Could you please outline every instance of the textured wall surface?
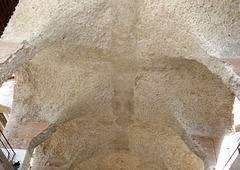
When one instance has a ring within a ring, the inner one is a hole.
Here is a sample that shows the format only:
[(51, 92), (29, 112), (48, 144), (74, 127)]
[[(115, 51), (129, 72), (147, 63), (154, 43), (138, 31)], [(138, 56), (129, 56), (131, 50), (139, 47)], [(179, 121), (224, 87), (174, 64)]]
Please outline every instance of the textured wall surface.
[(226, 86), (222, 83), (220, 79), (213, 74), (204, 66), (195, 61), (176, 58), (165, 58), (161, 59), (160, 58), (158, 63), (154, 63), (151, 67), (144, 67), (142, 71), (137, 75), (134, 94), (135, 108), (135, 112), (134, 119), (137, 121), (150, 121), (161, 124), (164, 124), (171, 127), (176, 130), (180, 130), (178, 124), (180, 124), (189, 134), (200, 134), (208, 136), (220, 136), (228, 133), (227, 129), (231, 130), (232, 119), (231, 115), (232, 107), (230, 103), (234, 100), (232, 95)]
[(81, 169), (98, 170), (96, 169), (103, 170), (109, 169), (122, 170), (120, 169), (129, 170), (164, 170), (165, 168), (166, 167), (162, 167), (152, 162), (146, 162), (129, 153), (130, 152), (125, 152), (121, 151), (123, 152), (116, 152), (92, 158), (69, 168), (70, 169), (77, 170)]
[(53, 134), (50, 139), (47, 140), (38, 146), (34, 155), (34, 159), (33, 166), (40, 166), (66, 167), (70, 169), (150, 169), (203, 169), (203, 161), (192, 152), (191, 152), (179, 135), (170, 128), (166, 126), (160, 126), (156, 124), (141, 124), (130, 126), (127, 131), (129, 134), (129, 150), (119, 150), (119, 144), (115, 141), (119, 139), (116, 134), (120, 132), (120, 130), (109, 116), (107, 117), (96, 118), (96, 115), (94, 115), (72, 120), (66, 123)]
[[(60, 119), (70, 119), (88, 114), (97, 113), (103, 113), (108, 114), (111, 110), (111, 99), (113, 92), (113, 88), (110, 83), (112, 78), (112, 67), (109, 61), (107, 61), (107, 53), (106, 55), (100, 51), (82, 51), (79, 48), (79, 51), (63, 45), (53, 45), (43, 51), (32, 60), (24, 65), (16, 74), (17, 78), (17, 84), (14, 105), (12, 115), (16, 115), (13, 118), (17, 121), (42, 121), (55, 122)], [(17, 93), (17, 91), (21, 91), (25, 94), (23, 98), (22, 93)]]
[(152, 123), (147, 123), (143, 124), (135, 125), (129, 129), (129, 138), (130, 142), (129, 147), (131, 152), (137, 155), (141, 158), (151, 162), (154, 162), (160, 166), (158, 167), (164, 167), (167, 169), (203, 169), (204, 167), (201, 159), (191, 152), (185, 143), (181, 139), (177, 133), (170, 128), (166, 126), (160, 126), (156, 124)]
[(37, 148), (36, 152), (36, 156), (34, 160), (34, 165), (39, 166), (43, 166), (45, 165), (58, 167), (71, 165), (77, 158), (79, 162), (81, 162), (91, 157), (96, 156), (110, 152), (116, 151), (114, 144), (115, 140), (115, 135), (119, 129), (114, 123), (112, 116), (102, 116), (92, 115), (82, 118), (78, 118), (70, 121), (66, 123), (53, 134), (50, 139), (47, 140)]
[[(183, 0), (126, 0), (118, 1), (96, 0), (82, 1), (66, 0), (55, 0), (34, 2), (30, 0), (22, 0), (17, 7), (15, 12), (3, 35), (1, 40), (23, 43), (24, 47), (17, 54), (10, 57), (9, 61), (0, 65), (1, 76), (0, 83), (17, 70), (16, 74), (17, 82), (15, 89), (11, 120), (22, 122), (28, 121), (47, 122), (51, 124), (47, 130), (32, 141), (31, 146), (35, 147), (45, 139), (49, 138), (38, 147), (35, 159), (35, 164), (41, 166), (67, 166), (72, 168), (89, 167), (103, 169), (116, 162), (110, 169), (132, 169), (142, 167), (146, 169), (152, 168), (193, 169), (203, 169), (203, 160), (207, 169), (207, 161), (203, 150), (200, 145), (191, 139), (190, 135), (214, 136), (220, 137), (225, 135), (231, 131), (232, 119), (232, 109), (234, 94), (240, 98), (240, 79), (231, 66), (219, 59), (224, 58), (239, 58), (240, 30), (240, 4), (238, 0), (189, 1)], [(125, 164), (118, 162), (123, 158), (128, 160)]]

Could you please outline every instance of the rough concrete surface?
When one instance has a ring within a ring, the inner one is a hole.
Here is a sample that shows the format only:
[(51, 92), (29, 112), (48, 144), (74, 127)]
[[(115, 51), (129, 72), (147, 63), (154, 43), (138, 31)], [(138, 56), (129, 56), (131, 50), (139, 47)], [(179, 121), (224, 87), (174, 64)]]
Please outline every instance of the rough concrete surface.
[(128, 152), (120, 151), (122, 152), (116, 152), (105, 155), (94, 157), (88, 160), (78, 164), (79, 165), (71, 167), (68, 169), (78, 170), (82, 169), (97, 170), (111, 170), (109, 169), (120, 170), (122, 169), (127, 170), (162, 170), (165, 168), (162, 168), (158, 165), (152, 162), (145, 162), (136, 157)]
[(70, 121), (66, 123), (53, 134), (50, 139), (46, 140), (40, 145), (36, 148), (36, 152), (34, 156), (34, 160), (33, 165), (38, 166), (68, 167), (76, 160), (80, 162), (84, 161), (92, 157), (107, 153), (112, 152), (116, 150), (115, 142), (116, 138), (116, 133), (120, 130), (116, 126), (113, 120), (113, 116), (104, 116), (90, 115), (83, 118), (78, 118)]
[[(234, 94), (240, 99), (240, 79), (232, 65), (219, 59), (239, 59), (240, 55), (240, 2), (236, 0), (189, 1), (183, 0), (126, 0), (118, 1), (96, 0), (59, 0), (41, 1), (21, 0), (3, 34), (1, 40), (21, 43), (25, 46), (0, 66), (0, 85), (14, 72), (16, 73), (16, 82), (13, 105), (10, 119), (19, 122), (47, 122), (51, 124), (45, 131), (31, 141), (30, 147), (34, 147), (46, 139), (37, 149), (35, 160), (37, 166), (69, 167), (77, 169), (86, 167), (91, 165), (92, 169), (137, 169), (141, 167), (148, 169), (160, 169), (203, 169), (203, 160), (206, 169), (208, 165), (204, 151), (196, 141), (192, 140), (191, 135), (222, 137), (231, 131), (232, 123), (232, 109)], [(119, 159), (126, 160), (124, 165)]]
[(148, 124), (148, 123), (143, 124), (135, 125), (129, 129), (130, 146), (129, 144), (130, 152), (137, 155), (141, 158), (147, 161), (154, 162), (160, 167), (164, 167), (164, 169), (187, 169), (191, 170), (198, 169), (203, 169), (204, 167), (203, 163), (200, 158), (191, 152), (187, 146), (181, 139), (177, 133), (170, 128), (166, 126), (160, 126), (156, 124), (152, 123)]
[[(179, 123), (190, 134), (200, 134), (208, 136), (223, 136), (229, 132), (223, 130), (231, 129), (232, 119), (231, 113), (234, 97), (227, 87), (222, 83), (220, 79), (213, 74), (204, 66), (195, 61), (176, 58), (165, 58), (163, 59), (159, 59), (159, 62), (152, 64), (152, 67), (144, 67), (142, 71), (137, 75), (134, 94), (135, 104), (135, 113), (134, 118), (137, 121), (152, 121), (161, 124), (165, 124), (173, 128), (180, 129), (177, 125)], [(232, 104), (228, 103), (231, 101)]]

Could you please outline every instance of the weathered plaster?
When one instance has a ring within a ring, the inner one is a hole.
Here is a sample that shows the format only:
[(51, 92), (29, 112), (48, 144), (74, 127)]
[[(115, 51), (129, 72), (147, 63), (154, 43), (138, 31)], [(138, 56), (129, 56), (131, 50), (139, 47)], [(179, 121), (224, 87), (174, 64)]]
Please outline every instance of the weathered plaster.
[[(15, 90), (11, 119), (20, 122), (31, 121), (50, 122), (50, 127), (33, 140), (30, 145), (30, 150), (47, 138), (59, 128), (63, 126), (68, 129), (66, 122), (73, 119), (85, 120), (96, 127), (102, 127), (101, 140), (105, 140), (107, 133), (106, 127), (98, 120), (105, 116), (113, 122), (109, 134), (114, 135), (113, 145), (116, 152), (125, 151), (127, 155), (137, 162), (143, 158), (131, 157), (136, 146), (140, 149), (145, 147), (135, 144), (131, 137), (133, 128), (148, 123), (151, 130), (141, 129), (135, 130), (152, 140), (155, 133), (160, 133), (160, 139), (166, 139), (167, 134), (154, 131), (151, 124), (155, 124), (159, 129), (166, 126), (171, 129), (166, 131), (179, 141), (183, 140), (185, 144), (180, 143), (183, 152), (191, 155), (186, 165), (192, 168), (194, 160), (198, 162), (198, 168), (203, 168), (197, 157), (193, 155), (192, 151), (204, 160), (204, 153), (199, 145), (188, 136), (192, 134), (199, 135), (222, 136), (230, 132), (232, 120), (231, 112), (233, 101), (233, 92), (239, 99), (240, 95), (240, 79), (229, 64), (223, 62), (218, 58), (239, 58), (240, 27), (239, 18), (239, 1), (235, 0), (192, 1), (180, 0), (144, 0), (140, 1), (134, 0), (112, 1), (101, 0), (79, 1), (54, 0), (35, 2), (28, 0), (21, 0), (3, 35), (1, 40), (23, 43), (25, 47), (16, 54), (11, 56), (7, 62), (0, 66), (1, 75), (0, 84), (16, 70), (17, 84)], [(186, 166), (180, 164), (182, 157), (171, 163), (165, 149), (160, 148), (149, 157), (159, 165), (164, 162), (171, 167), (180, 166)], [(53, 135), (45, 146), (56, 147), (57, 136)], [(88, 155), (90, 163), (105, 159), (97, 156), (91, 159)], [(89, 141), (88, 131), (86, 127), (86, 133), (82, 137)], [(157, 156), (162, 157), (166, 156), (165, 160), (157, 160)], [(76, 159), (82, 159), (82, 155), (78, 155)], [(56, 154), (48, 152), (45, 156)], [(77, 128), (84, 128), (79, 123)], [(104, 153), (109, 154), (106, 148)], [(145, 134), (146, 130), (151, 134)], [(186, 143), (190, 150), (185, 147)], [(64, 157), (60, 160), (69, 159)]]

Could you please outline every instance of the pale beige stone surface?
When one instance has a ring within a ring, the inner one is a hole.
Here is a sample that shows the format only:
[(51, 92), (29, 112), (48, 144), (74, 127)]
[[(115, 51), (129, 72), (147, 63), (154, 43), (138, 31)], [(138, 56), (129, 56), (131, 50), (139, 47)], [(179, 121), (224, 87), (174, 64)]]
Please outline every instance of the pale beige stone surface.
[(161, 126), (154, 124), (142, 124), (131, 126), (127, 131), (129, 134), (129, 150), (123, 151), (119, 150), (115, 141), (118, 137), (114, 135), (121, 129), (118, 129), (112, 120), (107, 117), (98, 118), (98, 120), (90, 119), (95, 116), (86, 116), (86, 117), (73, 120), (66, 123), (53, 134), (50, 139), (47, 140), (37, 147), (34, 157), (33, 166), (40, 166), (65, 167), (69, 169), (140, 169), (188, 169), (203, 169), (203, 161), (190, 150), (177, 133), (167, 126)]
[[(112, 67), (110, 62), (106, 59), (108, 54), (97, 50), (98, 51), (77, 51), (60, 43), (60, 46), (54, 45), (42, 51), (42, 53), (37, 55), (34, 59), (24, 65), (16, 74), (16, 80), (17, 82), (14, 105), (12, 112), (12, 118), (17, 121), (46, 121), (52, 123), (60, 120), (69, 119), (86, 115), (86, 114), (101, 113), (107, 114), (111, 113), (111, 99), (113, 92), (113, 88), (111, 82), (112, 76)], [(20, 93), (24, 92), (24, 96)]]
[(76, 165), (74, 165), (68, 169), (77, 170), (85, 169), (92, 170), (123, 170), (121, 169), (128, 170), (162, 170), (166, 169), (163, 167), (163, 168), (156, 164), (152, 162), (145, 162), (136, 157), (128, 152), (127, 152), (121, 151), (123, 152), (117, 152), (111, 153), (104, 155), (92, 158)]
[(135, 81), (134, 94), (135, 111), (134, 120), (139, 121), (149, 121), (169, 126), (178, 131), (179, 129), (179, 124), (190, 134), (201, 134), (207, 136), (223, 136), (229, 133), (232, 125), (233, 118), (231, 114), (234, 97), (228, 89), (222, 82), (220, 79), (213, 74), (204, 66), (196, 61), (176, 58), (164, 58), (158, 60), (158, 63), (153, 63), (151, 67), (144, 67), (142, 71), (137, 76)]
[[(61, 167), (64, 161), (70, 166), (76, 160), (81, 160), (79, 166), (86, 166), (104, 160), (108, 162), (114, 161), (118, 154), (122, 157), (127, 157), (137, 164), (132, 167), (126, 164), (125, 169), (138, 167), (138, 161), (145, 161), (147, 167), (154, 167), (162, 165), (175, 169), (179, 166), (185, 169), (194, 169), (194, 163), (198, 169), (202, 169), (202, 161), (191, 152), (197, 154), (207, 165), (202, 148), (188, 136), (192, 134), (214, 136), (223, 136), (231, 131), (233, 94), (240, 98), (240, 79), (231, 66), (218, 58), (239, 58), (240, 54), (239, 46), (240, 42), (240, 4), (238, 0), (187, 1), (183, 0), (126, 0), (118, 1), (96, 0), (59, 0), (41, 1), (21, 0), (1, 39), (24, 44), (24, 48), (15, 55), (10, 56), (9, 61), (0, 66), (0, 84), (16, 71), (17, 84), (15, 88), (11, 120), (22, 122), (28, 121), (47, 122), (52, 124), (48, 129), (32, 141), (31, 146), (34, 147), (53, 134), (53, 136), (38, 147), (38, 156), (36, 160), (42, 165), (59, 164)], [(176, 151), (170, 149), (173, 144), (166, 139), (175, 138), (181, 150), (175, 160), (169, 161)], [(164, 144), (168, 144), (166, 149), (151, 147), (151, 143), (157, 145), (158, 139)], [(91, 153), (94, 147), (100, 147), (99, 152), (107, 157)], [(156, 163), (148, 163), (141, 157), (146, 157)], [(103, 147), (101, 142), (106, 143), (109, 138), (111, 144)], [(189, 156), (188, 160), (183, 158), (184, 154)], [(141, 128), (144, 124), (150, 124), (145, 128)], [(113, 123), (105, 125), (105, 121)]]
[(67, 170), (67, 168), (63, 168), (48, 166), (31, 166), (31, 170)]
[(203, 163), (200, 158), (190, 151), (186, 144), (182, 140), (177, 133), (170, 128), (166, 126), (160, 126), (156, 124), (152, 123), (145, 123), (141, 124), (132, 126), (129, 130), (129, 138), (130, 142), (129, 147), (132, 154), (138, 155), (142, 159), (146, 161), (154, 162), (160, 166), (158, 167), (164, 167), (167, 169), (187, 169), (191, 170), (198, 169), (204, 169)]
[[(105, 0), (81, 1), (52, 0), (47, 3), (43, 1), (35, 3), (30, 0), (23, 0), (18, 5), (2, 37), (3, 40), (15, 42), (24, 42), (25, 48), (16, 56), (20, 57), (10, 65), (7, 65), (3, 68), (4, 72), (12, 72), (16, 70), (23, 62), (31, 58), (40, 50), (57, 41), (66, 41), (71, 44), (79, 45), (90, 48), (109, 48), (114, 47), (114, 41), (118, 44), (125, 44), (125, 49), (133, 47), (138, 51), (138, 55), (146, 62), (149, 60), (147, 56), (163, 55), (172, 56), (181, 56), (189, 58), (196, 58), (216, 74), (222, 77), (225, 83), (231, 87), (240, 82), (238, 77), (233, 73), (231, 67), (224, 66), (224, 71), (228, 74), (219, 74), (214, 67), (215, 61), (209, 60), (209, 56), (225, 58), (239, 58), (239, 52), (239, 4), (239, 0), (222, 0), (206, 1), (202, 0), (194, 1), (177, 0), (149, 1), (134, 1), (136, 0), (118, 2)], [(232, 90), (239, 95), (238, 91), (235, 86)], [(10, 73), (5, 73), (4, 76), (10, 75)], [(232, 76), (235, 79), (228, 81)]]
[(101, 116), (94, 115), (90, 115), (83, 118), (78, 118), (70, 121), (66, 123), (54, 133), (51, 137), (36, 148), (36, 153), (33, 164), (36, 166), (40, 166), (67, 167), (77, 160), (81, 162), (95, 156), (115, 151), (116, 149), (114, 142), (116, 139), (115, 135), (119, 128), (115, 125), (114, 121), (113, 116), (109, 116), (105, 115)]
[(65, 168), (55, 167), (41, 166), (31, 166), (31, 170), (68, 170)]
[[(66, 44), (55, 44), (44, 50), (26, 64), (16, 73), (17, 81), (14, 104), (11, 119), (17, 121), (42, 121), (56, 124), (58, 126), (68, 120), (89, 115), (95, 115), (96, 120), (101, 115), (116, 116), (113, 120), (120, 129), (116, 134), (115, 146), (118, 150), (125, 149), (129, 149), (128, 131), (125, 129), (135, 123), (149, 122), (171, 127), (175, 130), (191, 149), (204, 159), (200, 150), (193, 141), (189, 140), (187, 136), (191, 134), (221, 136), (229, 133), (231, 129), (232, 117), (231, 113), (233, 101), (233, 95), (227, 87), (218, 77), (213, 74), (203, 65), (193, 60), (189, 60), (181, 58), (169, 58), (165, 57), (158, 60), (158, 63), (140, 67), (136, 70), (131, 68), (127, 69), (129, 66), (124, 63), (119, 63), (111, 60), (112, 56), (105, 51), (87, 51), (83, 53), (81, 50), (74, 50)], [(49, 128), (49, 133), (55, 131)]]

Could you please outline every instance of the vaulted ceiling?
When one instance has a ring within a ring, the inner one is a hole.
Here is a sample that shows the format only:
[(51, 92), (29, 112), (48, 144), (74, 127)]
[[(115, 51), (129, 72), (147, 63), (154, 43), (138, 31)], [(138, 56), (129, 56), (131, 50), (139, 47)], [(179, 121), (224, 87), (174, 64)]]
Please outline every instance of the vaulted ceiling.
[[(199, 143), (192, 139), (192, 135), (203, 136), (222, 137), (230, 132), (233, 118), (231, 114), (234, 96), (240, 96), (240, 79), (231, 66), (221, 59), (239, 58), (240, 33), (239, 29), (240, 5), (239, 1), (214, 0), (210, 1), (160, 0), (143, 0), (105, 1), (107, 0), (75, 1), (60, 0), (41, 1), (22, 0), (17, 7), (16, 11), (4, 32), (1, 40), (23, 43), (24, 47), (13, 59), (12, 65), (4, 64), (3, 72), (7, 75), (16, 71), (16, 83), (11, 120), (20, 122), (31, 121), (52, 123), (47, 132), (53, 135), (38, 147), (35, 160), (36, 165), (61, 166), (68, 166), (73, 168), (94, 166), (98, 162), (107, 161), (106, 166), (117, 159), (132, 159), (136, 164), (132, 166), (147, 168), (151, 167), (172, 168), (181, 167), (185, 169), (203, 168), (203, 161), (207, 161), (205, 157), (205, 152)], [(35, 145), (43, 141), (40, 137)], [(131, 166), (126, 162), (125, 167)]]

